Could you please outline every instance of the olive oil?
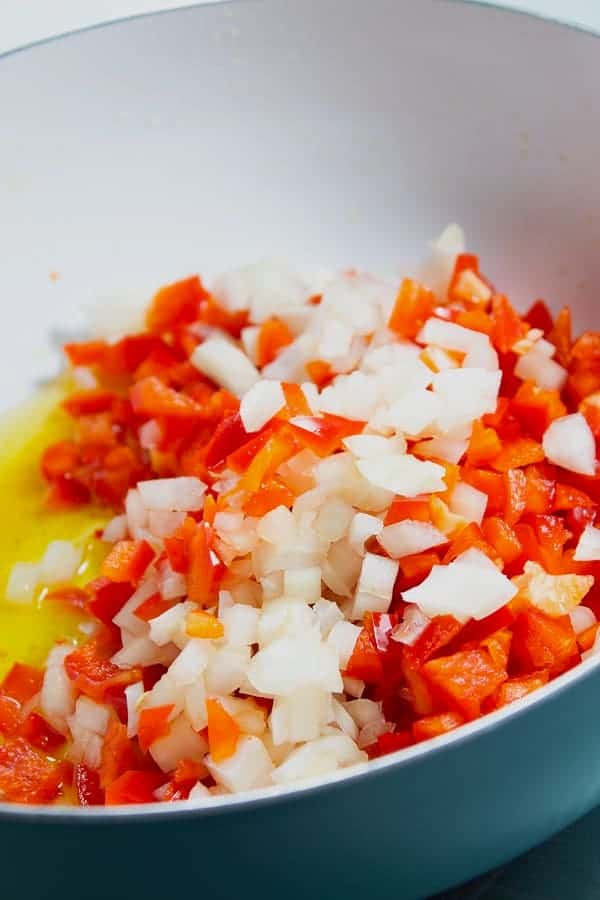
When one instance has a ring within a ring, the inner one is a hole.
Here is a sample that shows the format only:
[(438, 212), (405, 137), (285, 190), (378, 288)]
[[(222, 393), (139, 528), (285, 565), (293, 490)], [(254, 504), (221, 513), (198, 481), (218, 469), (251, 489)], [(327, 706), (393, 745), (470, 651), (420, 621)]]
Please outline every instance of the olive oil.
[(45, 487), (38, 462), (45, 447), (70, 435), (71, 427), (68, 417), (59, 407), (64, 391), (58, 383), (46, 389), (33, 402), (7, 417), (0, 427), (0, 497), (2, 521), (0, 528), (0, 680), (15, 660), (41, 666), (56, 640), (79, 640), (84, 636), (79, 627), (85, 617), (63, 602), (46, 599), (47, 590), (41, 590), (32, 603), (10, 603), (5, 598), (5, 590), (10, 571), (15, 562), (35, 562), (41, 559), (49, 542), (56, 539), (72, 540), (84, 549), (83, 561), (75, 583), (80, 585), (96, 576), (102, 558), (106, 551), (104, 544), (95, 537), (95, 532), (107, 521), (106, 511), (87, 506), (73, 509), (51, 510), (45, 504)]

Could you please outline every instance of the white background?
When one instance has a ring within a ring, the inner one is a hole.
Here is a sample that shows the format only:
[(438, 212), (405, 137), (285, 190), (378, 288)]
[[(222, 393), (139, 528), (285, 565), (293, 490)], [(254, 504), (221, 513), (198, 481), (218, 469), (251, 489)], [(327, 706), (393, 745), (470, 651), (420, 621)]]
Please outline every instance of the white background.
[[(0, 52), (55, 34), (98, 22), (143, 12), (180, 6), (185, 0), (0, 0)], [(502, 0), (502, 5), (538, 13), (587, 26), (600, 30), (600, 0)]]

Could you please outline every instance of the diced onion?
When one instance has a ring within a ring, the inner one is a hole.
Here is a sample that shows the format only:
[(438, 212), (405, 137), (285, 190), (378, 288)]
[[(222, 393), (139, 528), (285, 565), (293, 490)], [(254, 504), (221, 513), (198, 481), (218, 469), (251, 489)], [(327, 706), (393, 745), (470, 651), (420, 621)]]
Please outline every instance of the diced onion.
[(596, 561), (600, 560), (600, 529), (588, 524), (580, 536), (573, 558), (576, 562), (592, 561)]
[(286, 402), (285, 396), (280, 381), (263, 380), (256, 383), (243, 396), (240, 407), (240, 414), (244, 428), (249, 434), (258, 431), (278, 412), (282, 409)]
[(580, 412), (556, 419), (549, 425), (543, 437), (543, 449), (549, 461), (576, 473), (584, 475), (594, 475), (596, 466), (596, 450), (594, 436), (584, 416)]
[(201, 372), (206, 375), (222, 387), (239, 397), (243, 396), (260, 378), (259, 372), (246, 355), (231, 342), (221, 337), (210, 337), (196, 348), (190, 358), (190, 362)]

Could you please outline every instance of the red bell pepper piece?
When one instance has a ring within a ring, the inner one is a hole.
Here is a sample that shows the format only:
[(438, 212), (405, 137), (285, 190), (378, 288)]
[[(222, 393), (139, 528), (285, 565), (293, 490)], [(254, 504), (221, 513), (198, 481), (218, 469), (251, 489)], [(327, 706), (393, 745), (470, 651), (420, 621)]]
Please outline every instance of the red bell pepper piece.
[(174, 606), (178, 602), (176, 599), (172, 600), (164, 599), (159, 593), (155, 593), (150, 597), (143, 601), (134, 611), (134, 615), (143, 621), (147, 622), (155, 618)]
[(19, 728), (21, 721), (21, 704), (12, 697), (0, 693), (0, 734), (6, 737), (16, 734)]
[(567, 414), (567, 410), (557, 390), (544, 390), (531, 382), (525, 382), (519, 388), (510, 403), (511, 412), (518, 422), (525, 433), (537, 441), (541, 441), (544, 433), (553, 420)]
[(36, 695), (41, 689), (43, 681), (43, 671), (32, 666), (16, 662), (11, 668), (5, 677), (0, 687), (0, 692), (5, 695), (14, 699), (20, 704), (24, 705)]
[(529, 466), (525, 471), (526, 478), (525, 499), (525, 513), (545, 514), (551, 511), (556, 491), (556, 482), (550, 466)]
[(504, 473), (512, 469), (516, 469), (536, 463), (544, 461), (545, 455), (541, 444), (530, 438), (522, 437), (509, 442), (504, 442), (502, 450), (494, 459), (491, 464), (496, 471)]
[(389, 329), (402, 338), (414, 339), (427, 319), (431, 317), (435, 304), (435, 299), (432, 293), (414, 280), (406, 278), (402, 281), (388, 325)]
[(241, 733), (240, 727), (232, 716), (227, 712), (219, 701), (209, 698), (206, 702), (206, 706), (208, 721), (208, 739), (210, 754), (214, 762), (220, 762), (232, 756), (235, 752)]
[(244, 511), (251, 516), (262, 517), (272, 510), (279, 506), (291, 507), (295, 499), (295, 495), (281, 480), (274, 476), (261, 486), (260, 490), (249, 497), (243, 505)]
[(93, 699), (102, 702), (107, 690), (118, 685), (125, 686), (141, 679), (141, 669), (135, 668), (125, 670), (118, 667), (108, 659), (109, 651), (101, 646), (98, 640), (91, 640), (75, 650), (65, 658), (65, 669), (69, 678), (73, 681), (76, 689)]
[(105, 796), (105, 802), (107, 806), (151, 803), (155, 801), (155, 792), (166, 780), (165, 776), (160, 773), (148, 771), (133, 771), (125, 771), (119, 778), (106, 787)]
[(412, 728), (415, 742), (421, 742), (439, 736), (457, 728), (464, 723), (464, 719), (461, 714), (454, 712), (447, 712), (441, 714), (422, 718), (414, 722)]
[(151, 376), (137, 382), (130, 390), (129, 396), (134, 411), (137, 415), (150, 418), (160, 417), (201, 419), (203, 415), (202, 407), (190, 397), (167, 386), (156, 377)]
[(305, 367), (308, 375), (310, 379), (317, 387), (322, 388), (331, 382), (335, 374), (332, 369), (329, 363), (323, 360), (316, 359), (306, 362)]
[(52, 760), (42, 753), (29, 745), (23, 737), (8, 738), (0, 747), (0, 793), (5, 801), (32, 804), (47, 804), (52, 802), (59, 794), (68, 774), (68, 766), (60, 761)]
[(515, 701), (544, 686), (548, 681), (549, 675), (547, 671), (542, 670), (533, 675), (509, 679), (500, 686), (495, 705), (499, 708)]
[(536, 608), (530, 608), (519, 614), (513, 627), (513, 641), (511, 651), (511, 665), (517, 672), (530, 673), (538, 669), (549, 669), (554, 676), (579, 660), (577, 641), (569, 616), (551, 617)]
[(99, 773), (82, 763), (75, 766), (74, 777), (74, 785), (77, 796), (78, 804), (83, 807), (104, 805), (104, 792), (100, 785), (100, 780)]
[(468, 719), (477, 718), (481, 713), (481, 702), (493, 693), (507, 677), (506, 670), (494, 661), (486, 648), (461, 651), (450, 656), (429, 660), (423, 667), (423, 673), (435, 692), (442, 696), (444, 700)]
[(260, 369), (272, 362), (283, 348), (291, 344), (294, 338), (293, 334), (286, 323), (275, 317), (266, 320), (261, 324), (257, 341), (257, 364)]
[(462, 469), (461, 478), (469, 484), (487, 494), (488, 498), (487, 514), (494, 515), (504, 511), (506, 500), (506, 487), (504, 477), (498, 473), (483, 469), (466, 466)]
[(547, 304), (542, 300), (537, 299), (532, 305), (524, 317), (531, 328), (536, 328), (541, 330), (546, 334), (552, 330), (553, 326), (553, 319)]
[(145, 753), (155, 741), (165, 736), (169, 733), (169, 723), (174, 706), (171, 704), (154, 707), (143, 708), (140, 712), (138, 722), (138, 739), (141, 750)]
[(473, 424), (472, 434), (467, 452), (467, 464), (475, 467), (487, 464), (499, 455), (502, 449), (502, 445), (497, 433), (493, 428), (484, 426), (478, 419)]
[(492, 335), (492, 342), (500, 353), (508, 353), (516, 342), (522, 338), (528, 329), (505, 296), (497, 293), (492, 299), (492, 316), (494, 324)]
[(62, 404), (64, 409), (73, 417), (77, 417), (110, 411), (115, 400), (115, 396), (113, 392), (101, 389), (91, 389), (76, 392), (70, 395)]
[(87, 585), (88, 598), (87, 607), (90, 613), (101, 622), (110, 627), (113, 619), (132, 595), (134, 590), (133, 586), (127, 582), (118, 582), (106, 577), (99, 577)]
[(513, 468), (504, 473), (504, 492), (505, 498), (504, 519), (509, 525), (514, 526), (518, 521), (525, 510), (527, 495), (527, 479), (525, 474), (521, 469)]
[(103, 744), (101, 764), (99, 770), (101, 788), (106, 788), (128, 770), (138, 767), (138, 758), (133, 744), (127, 735), (127, 728), (123, 723), (113, 720), (109, 725)]
[(169, 538), (164, 539), (165, 549), (171, 566), (175, 571), (181, 574), (185, 574), (189, 568), (190, 558), (190, 547), (191, 541), (196, 531), (196, 523), (194, 519), (188, 516), (177, 530)]
[(329, 456), (339, 448), (343, 438), (360, 433), (364, 429), (365, 423), (347, 419), (331, 414), (325, 413), (318, 416), (297, 416), (291, 419), (289, 423), (294, 435), (301, 445), (321, 456)]
[(93, 340), (85, 342), (74, 342), (66, 343), (63, 348), (66, 355), (72, 366), (92, 366), (98, 364), (102, 364), (104, 357), (109, 345), (103, 340)]
[(51, 753), (56, 750), (64, 744), (66, 739), (63, 735), (54, 729), (42, 716), (35, 712), (31, 712), (19, 727), (19, 734), (27, 740), (34, 747), (47, 753)]
[(187, 587), (189, 600), (204, 606), (210, 606), (213, 599), (217, 578), (217, 565), (214, 561), (210, 550), (207, 525), (200, 523), (197, 527), (189, 545), (189, 567), (187, 573)]
[(431, 511), (428, 499), (416, 499), (396, 498), (389, 508), (383, 523), (387, 526), (401, 521), (408, 520), (427, 522), (431, 522)]
[(381, 657), (367, 628), (363, 627), (357, 639), (346, 669), (345, 674), (350, 677), (362, 680), (369, 684), (376, 684), (382, 680), (384, 672)]
[(569, 307), (564, 306), (557, 315), (552, 329), (548, 335), (548, 340), (556, 346), (556, 360), (564, 367), (568, 368), (571, 360), (572, 334), (571, 313)]
[(205, 462), (208, 467), (214, 467), (221, 463), (231, 454), (250, 440), (251, 436), (245, 431), (239, 412), (236, 412), (222, 420), (217, 427), (213, 437), (206, 450)]
[(470, 523), (459, 531), (455, 538), (451, 541), (449, 549), (443, 559), (443, 563), (447, 564), (469, 549), (474, 548), (479, 550), (490, 558), (494, 562), (498, 561), (498, 557), (494, 548), (485, 538), (481, 529), (476, 523)]
[(168, 332), (179, 326), (195, 321), (199, 315), (200, 303), (209, 296), (203, 286), (198, 276), (193, 276), (177, 282), (164, 286), (155, 294), (147, 314), (146, 321), (147, 326), (150, 331), (156, 333)]
[(515, 531), (502, 518), (494, 516), (484, 519), (482, 526), (482, 531), (487, 542), (494, 548), (495, 552), (505, 565), (513, 562), (521, 556), (522, 551), (522, 547)]
[(102, 564), (101, 569), (102, 576), (115, 582), (122, 583), (126, 582), (135, 585), (139, 583), (148, 567), (154, 558), (155, 554), (151, 546), (144, 540), (123, 540), (115, 544)]
[(373, 755), (378, 756), (386, 755), (406, 748), (414, 743), (413, 736), (410, 731), (406, 730), (405, 731), (385, 732), (379, 735), (376, 740), (375, 751)]

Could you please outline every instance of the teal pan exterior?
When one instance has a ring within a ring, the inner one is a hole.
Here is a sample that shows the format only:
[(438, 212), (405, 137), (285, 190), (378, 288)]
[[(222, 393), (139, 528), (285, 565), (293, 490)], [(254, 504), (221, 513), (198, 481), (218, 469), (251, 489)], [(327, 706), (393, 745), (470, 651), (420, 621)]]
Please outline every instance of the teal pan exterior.
[(417, 900), (473, 877), (529, 849), (578, 818), (600, 801), (600, 717), (594, 714), (600, 685), (600, 669), (594, 667), (577, 680), (559, 685), (538, 702), (410, 758), (393, 761), (334, 784), (205, 811), (177, 809), (87, 815), (1, 812), (0, 819), (4, 892), (6, 897), (101, 900), (133, 896), (153, 900), (191, 891), (220, 900), (247, 895), (291, 899), (360, 897)]
[[(0, 58), (0, 267), (5, 297), (11, 296), (11, 327), (0, 331), (0, 409), (15, 402), (15, 385), (26, 389), (42, 372), (32, 372), (31, 349), (51, 330), (72, 326), (93, 293), (170, 279), (208, 264), (217, 269), (275, 252), (324, 264), (386, 265), (412, 256), (452, 218), (462, 223), (497, 280), (522, 304), (541, 294), (556, 304), (572, 302), (579, 326), (594, 324), (594, 286), (600, 283), (599, 86), (600, 42), (590, 34), (494, 8), (436, 0), (246, 0), (139, 18), (70, 36)], [(114, 811), (0, 809), (3, 895), (11, 900), (96, 900), (197, 895), (223, 900), (249, 895), (270, 898), (424, 898), (503, 863), (573, 822), (600, 802), (600, 665), (585, 664), (528, 700), (424, 747), (382, 761), (344, 780), (257, 799), (219, 802), (209, 809), (169, 806)], [(47, 272), (58, 267), (69, 276), (50, 287)]]

